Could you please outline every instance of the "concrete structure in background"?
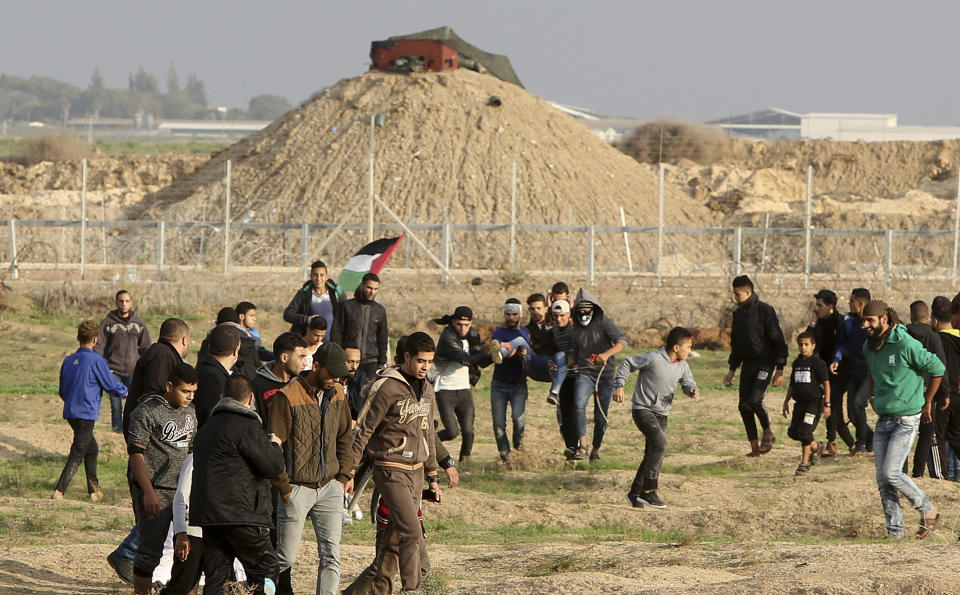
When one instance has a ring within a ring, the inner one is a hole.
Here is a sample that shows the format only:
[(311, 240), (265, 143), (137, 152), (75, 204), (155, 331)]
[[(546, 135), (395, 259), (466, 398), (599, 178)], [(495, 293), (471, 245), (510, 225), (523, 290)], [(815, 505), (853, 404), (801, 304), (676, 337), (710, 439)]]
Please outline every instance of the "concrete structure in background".
[(753, 112), (709, 121), (707, 125), (717, 127), (736, 137), (760, 140), (782, 140), (798, 138), (815, 139), (829, 139), (854, 142), (860, 140), (871, 142), (888, 141), (930, 141), (960, 138), (960, 126), (899, 126), (897, 114), (851, 113), (812, 113), (802, 114), (772, 107)]

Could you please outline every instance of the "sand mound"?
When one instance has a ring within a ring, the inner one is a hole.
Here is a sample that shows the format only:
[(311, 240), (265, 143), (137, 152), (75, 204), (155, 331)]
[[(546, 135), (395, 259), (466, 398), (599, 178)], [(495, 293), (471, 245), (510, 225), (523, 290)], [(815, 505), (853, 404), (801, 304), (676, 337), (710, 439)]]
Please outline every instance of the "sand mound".
[[(399, 216), (418, 222), (442, 222), (445, 206), (451, 223), (509, 223), (512, 162), (518, 162), (518, 222), (564, 224), (572, 221), (579, 224), (619, 225), (619, 206), (625, 206), (631, 224), (656, 224), (657, 180), (655, 170), (638, 166), (632, 159), (607, 145), (574, 120), (521, 88), (488, 76), (462, 71), (405, 75), (374, 72), (344, 80), (263, 130), (218, 154), (194, 174), (147, 198), (144, 216), (198, 220), (205, 203), (208, 213), (223, 212), (225, 161), (233, 160), (232, 211), (248, 221), (332, 222), (338, 220), (367, 194), (369, 125), (372, 114), (386, 114), (385, 125), (376, 129), (375, 191)], [(670, 190), (666, 222), (672, 225), (704, 225), (710, 212), (678, 190)], [(489, 266), (503, 261), (503, 247), (491, 251), (480, 249), (460, 255), (459, 266)], [(363, 206), (352, 222), (365, 221)], [(501, 106), (491, 105), (491, 96), (499, 97)], [(388, 221), (384, 211), (378, 211), (378, 221)]]

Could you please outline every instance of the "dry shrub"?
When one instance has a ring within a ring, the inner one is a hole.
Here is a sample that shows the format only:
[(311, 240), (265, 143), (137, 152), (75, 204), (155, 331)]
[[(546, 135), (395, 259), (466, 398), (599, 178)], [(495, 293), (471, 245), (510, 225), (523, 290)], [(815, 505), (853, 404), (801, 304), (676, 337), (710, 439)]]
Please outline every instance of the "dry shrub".
[(87, 146), (72, 135), (66, 134), (51, 134), (39, 138), (31, 142), (14, 156), (12, 160), (26, 166), (30, 166), (45, 161), (65, 161), (82, 159), (88, 157), (90, 152)]
[(660, 119), (635, 128), (624, 140), (617, 144), (617, 148), (642, 163), (675, 162), (681, 159), (688, 159), (703, 165), (711, 164), (721, 160), (727, 155), (731, 144), (729, 137), (720, 132), (692, 122), (683, 122), (666, 119)]

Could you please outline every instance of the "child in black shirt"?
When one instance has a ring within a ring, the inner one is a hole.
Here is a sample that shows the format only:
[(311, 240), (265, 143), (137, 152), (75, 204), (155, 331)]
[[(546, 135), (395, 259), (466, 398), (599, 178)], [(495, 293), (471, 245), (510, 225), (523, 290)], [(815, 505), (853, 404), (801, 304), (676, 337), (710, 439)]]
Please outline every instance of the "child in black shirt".
[(813, 441), (813, 435), (821, 416), (825, 418), (830, 417), (830, 389), (826, 365), (815, 353), (816, 342), (813, 332), (806, 331), (799, 334), (797, 340), (799, 355), (792, 364), (792, 372), (788, 391), (783, 406), (783, 417), (787, 417), (791, 398), (795, 401), (792, 419), (787, 436), (802, 443), (802, 457), (796, 472), (798, 476), (806, 475), (820, 453), (820, 444)]

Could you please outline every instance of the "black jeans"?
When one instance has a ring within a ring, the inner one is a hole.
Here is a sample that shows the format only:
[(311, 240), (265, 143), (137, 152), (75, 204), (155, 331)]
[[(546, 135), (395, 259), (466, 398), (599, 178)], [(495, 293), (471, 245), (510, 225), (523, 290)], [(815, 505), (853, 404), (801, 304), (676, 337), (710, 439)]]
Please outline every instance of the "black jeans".
[(462, 389), (458, 390), (441, 390), (436, 393), (437, 410), (444, 428), (436, 434), (442, 441), (452, 440), (462, 433), (462, 439), (459, 453), (460, 457), (470, 456), (475, 437), (474, 425), (475, 411), (475, 404), (471, 389)]
[(94, 493), (98, 488), (97, 465), (98, 445), (93, 434), (95, 420), (67, 419), (69, 424), (73, 430), (74, 434), (73, 440), (68, 458), (56, 485), (56, 490), (65, 493), (69, 484), (82, 462), (86, 476), (88, 493)]
[(633, 409), (632, 414), (635, 424), (645, 437), (644, 456), (638, 469), (630, 491), (630, 495), (639, 495), (644, 491), (656, 490), (658, 486), (658, 480), (667, 447), (666, 433), (668, 417), (643, 409)]
[(826, 422), (827, 433), (826, 438), (828, 442), (835, 442), (838, 435), (848, 447), (855, 445), (855, 441), (848, 428), (843, 408), (844, 386), (846, 382), (846, 377), (829, 374), (829, 380), (831, 388), (830, 405), (831, 413)]
[(220, 595), (223, 591), (224, 583), (232, 576), (234, 557), (240, 561), (247, 575), (247, 583), (256, 595), (264, 594), (264, 581), (268, 578), (276, 584), (278, 582), (279, 562), (276, 552), (270, 542), (270, 532), (268, 528), (255, 526), (205, 526), (203, 529), (205, 586), (203, 590), (204, 595)]
[(848, 416), (855, 426), (857, 450), (866, 449), (872, 449), (873, 437), (873, 432), (868, 423), (866, 414), (868, 382), (866, 376), (848, 376), (845, 385), (847, 396), (847, 402)]
[(759, 436), (756, 421), (760, 421), (760, 426), (764, 429), (770, 428), (770, 420), (763, 401), (774, 371), (772, 364), (761, 362), (743, 362), (739, 382), (739, 400), (738, 407), (746, 432), (748, 440), (753, 441), (757, 440)]
[(205, 550), (202, 537), (188, 536), (190, 547), (189, 553), (186, 560), (182, 560), (175, 554), (173, 558), (173, 565), (170, 579), (160, 591), (159, 595), (179, 595), (188, 593), (198, 585), (203, 571), (203, 565), (205, 554)]

